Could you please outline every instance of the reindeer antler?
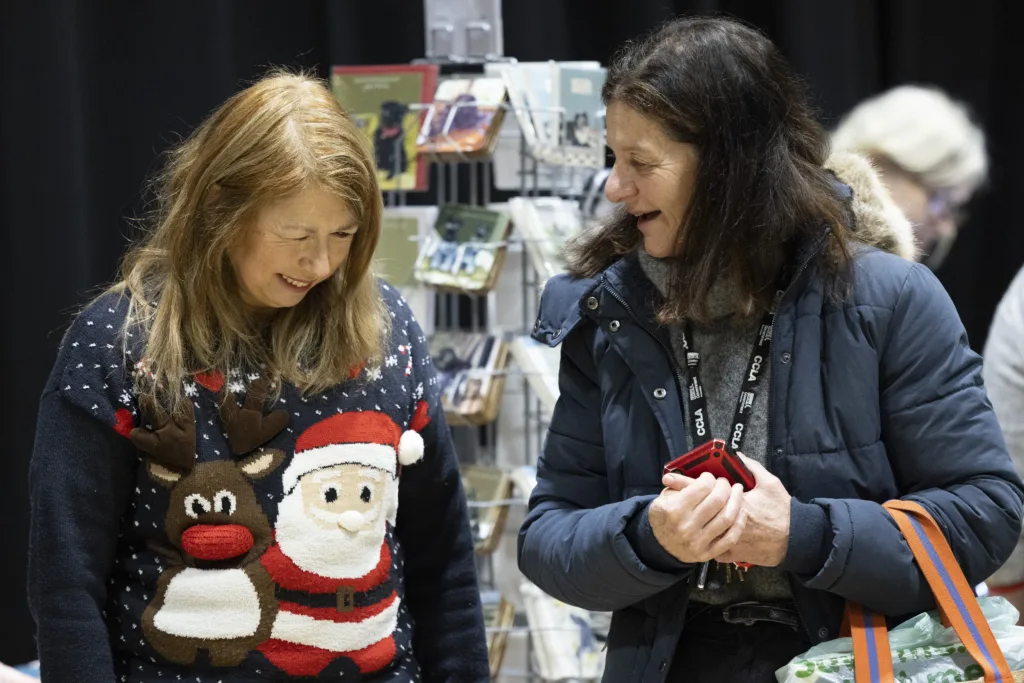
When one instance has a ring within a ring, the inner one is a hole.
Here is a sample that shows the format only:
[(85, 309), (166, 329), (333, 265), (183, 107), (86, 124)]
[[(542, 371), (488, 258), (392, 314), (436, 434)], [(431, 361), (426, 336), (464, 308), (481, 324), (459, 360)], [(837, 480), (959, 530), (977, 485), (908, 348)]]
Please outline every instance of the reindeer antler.
[(190, 472), (195, 464), (195, 438), (196, 434), (194, 408), (191, 400), (183, 400), (181, 414), (170, 415), (151, 397), (144, 395), (140, 400), (140, 408), (143, 418), (143, 426), (133, 429), (128, 436), (136, 447), (150, 455), (152, 460), (161, 465), (181, 473)]
[(284, 410), (276, 410), (266, 415), (262, 414), (269, 386), (265, 379), (260, 378), (252, 381), (249, 385), (243, 407), (239, 408), (233, 396), (229, 394), (221, 404), (220, 415), (227, 432), (229, 444), (236, 455), (241, 455), (249, 452), (268, 442), (284, 429), (289, 421), (289, 413)]

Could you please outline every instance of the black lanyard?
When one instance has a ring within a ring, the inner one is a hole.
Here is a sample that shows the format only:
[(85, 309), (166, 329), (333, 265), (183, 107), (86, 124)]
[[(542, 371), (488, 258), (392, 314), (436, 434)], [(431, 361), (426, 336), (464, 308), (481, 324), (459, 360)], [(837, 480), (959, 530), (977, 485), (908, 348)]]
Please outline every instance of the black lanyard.
[[(731, 453), (738, 452), (745, 436), (748, 418), (757, 395), (763, 366), (769, 362), (774, 317), (781, 294), (781, 290), (776, 296), (772, 309), (766, 312), (759, 327), (742, 382), (731, 432), (725, 439)], [(713, 438), (711, 431), (706, 397), (699, 375), (700, 354), (689, 345), (693, 337), (691, 325), (686, 323), (683, 330), (683, 345), (686, 352), (685, 370), (688, 384), (689, 425), (693, 448), (697, 448)]]

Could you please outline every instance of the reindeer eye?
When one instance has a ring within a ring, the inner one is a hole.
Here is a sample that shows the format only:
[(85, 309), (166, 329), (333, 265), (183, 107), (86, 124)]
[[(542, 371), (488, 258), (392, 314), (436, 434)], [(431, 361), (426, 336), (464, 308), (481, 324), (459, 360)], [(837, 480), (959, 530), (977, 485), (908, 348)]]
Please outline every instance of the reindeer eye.
[(361, 494), (361, 500), (365, 503), (369, 503), (372, 497), (372, 493), (370, 487), (366, 486), (363, 486)]
[(339, 493), (335, 485), (328, 485), (322, 488), (322, 495), (326, 503), (330, 504), (336, 502), (339, 498)]
[(200, 494), (196, 493), (186, 497), (184, 501), (186, 515), (196, 520), (201, 515), (209, 513), (213, 508), (210, 502)]
[(234, 494), (227, 490), (220, 490), (215, 496), (215, 504), (218, 512), (229, 515), (233, 514), (237, 508), (237, 500)]

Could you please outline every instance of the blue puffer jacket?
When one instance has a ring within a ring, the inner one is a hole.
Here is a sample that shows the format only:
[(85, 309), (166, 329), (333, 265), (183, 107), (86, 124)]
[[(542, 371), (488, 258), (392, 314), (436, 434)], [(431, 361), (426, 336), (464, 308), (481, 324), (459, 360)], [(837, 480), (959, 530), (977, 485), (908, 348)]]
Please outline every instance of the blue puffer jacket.
[[(981, 358), (971, 350), (955, 308), (934, 276), (924, 267), (871, 245), (906, 251), (897, 220), (884, 216), (884, 197), (863, 196), (877, 189), (877, 179), (844, 179), (858, 222), (852, 293), (845, 303), (826, 302), (813, 257), (825, 240), (806, 245), (798, 256), (799, 269), (780, 305), (773, 334), (767, 463), (793, 496), (790, 546), (782, 569), (788, 570), (797, 607), (812, 643), (837, 637), (846, 599), (899, 619), (934, 607), (930, 591), (898, 529), (880, 503), (903, 497), (921, 503), (940, 524), (969, 580), (981, 583), (1008, 557), (1019, 537), (1024, 489), (1013, 468), (981, 380)], [(538, 481), (519, 539), (519, 563), (524, 574), (555, 598), (591, 610), (614, 611), (604, 681), (663, 681), (681, 633), (695, 567), (678, 562), (656, 542), (647, 519), (647, 507), (660, 491), (662, 465), (687, 450), (681, 387), (671, 356), (668, 332), (653, 321), (652, 288), (634, 256), (623, 259), (592, 280), (556, 277), (545, 287), (534, 337), (553, 346), (562, 343), (559, 398), (538, 469)]]

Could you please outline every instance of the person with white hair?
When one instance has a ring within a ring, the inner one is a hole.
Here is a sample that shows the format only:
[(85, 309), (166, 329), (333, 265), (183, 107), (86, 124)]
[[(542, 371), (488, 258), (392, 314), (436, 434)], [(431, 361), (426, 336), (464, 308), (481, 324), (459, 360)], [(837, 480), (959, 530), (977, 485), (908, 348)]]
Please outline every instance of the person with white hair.
[(961, 209), (986, 179), (988, 166), (984, 132), (972, 119), (965, 105), (953, 99), (937, 88), (912, 85), (902, 85), (863, 101), (844, 117), (833, 134), (833, 148), (866, 154), (873, 160), (893, 198), (913, 224), (918, 245), (918, 259), (934, 270), (942, 263), (956, 237), (961, 218)]

